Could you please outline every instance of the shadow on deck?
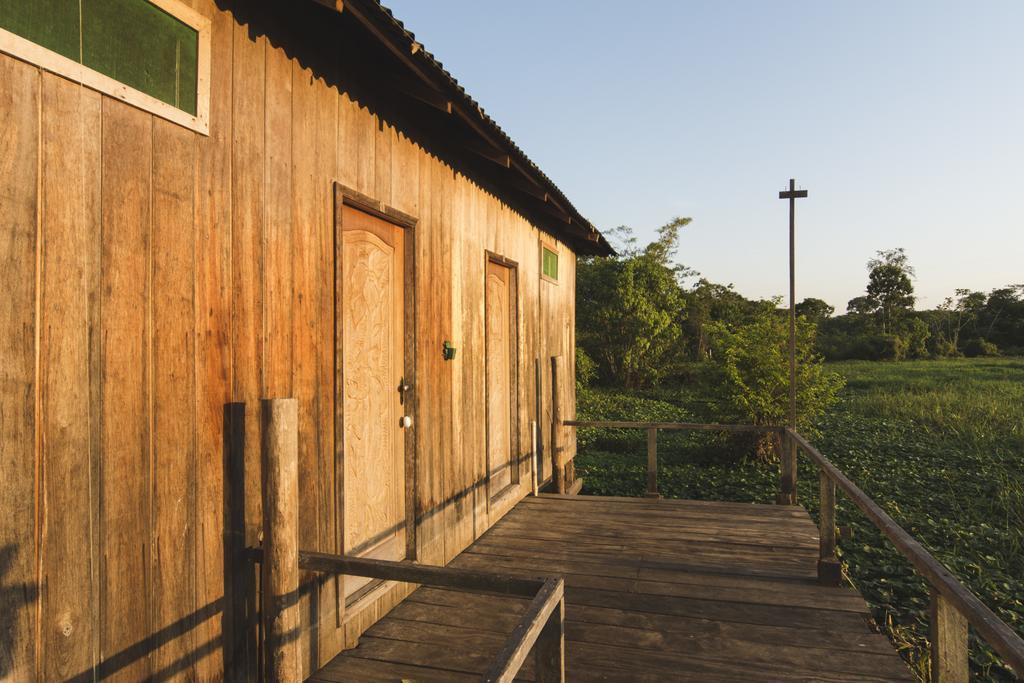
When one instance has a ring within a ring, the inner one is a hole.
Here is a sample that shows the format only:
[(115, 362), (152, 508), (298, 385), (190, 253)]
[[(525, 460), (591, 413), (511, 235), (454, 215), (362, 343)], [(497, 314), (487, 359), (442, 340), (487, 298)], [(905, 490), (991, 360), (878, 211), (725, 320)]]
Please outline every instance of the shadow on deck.
[[(513, 574), (562, 576), (565, 580), (565, 679), (575, 681), (772, 681), (781, 680), (858, 681), (915, 680), (886, 638), (871, 629), (866, 603), (850, 586), (827, 587), (817, 584), (818, 529), (802, 507), (656, 499), (542, 495), (527, 498), (451, 563), (450, 567)], [(476, 681), (503, 645), (530, 600), (455, 590), (421, 587), (365, 633), (357, 647), (342, 653), (313, 677), (313, 681)], [(533, 680), (532, 660), (528, 660), (518, 680)]]

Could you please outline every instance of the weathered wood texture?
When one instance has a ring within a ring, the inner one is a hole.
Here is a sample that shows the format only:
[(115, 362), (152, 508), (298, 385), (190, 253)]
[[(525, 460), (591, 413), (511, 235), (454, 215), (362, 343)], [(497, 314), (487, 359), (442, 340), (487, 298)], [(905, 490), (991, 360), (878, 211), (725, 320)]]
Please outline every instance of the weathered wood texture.
[(931, 679), (933, 683), (967, 683), (970, 679), (968, 640), (968, 621), (952, 604), (939, 593), (933, 590), (931, 596), (930, 612), (931, 670)]
[(492, 664), (481, 678), (484, 683), (512, 683), (521, 671), (523, 665), (531, 651), (535, 652), (535, 680), (547, 683), (564, 681), (564, 642), (563, 638), (564, 580), (560, 578), (552, 578), (547, 581), (529, 605)]
[[(254, 603), (235, 609), (255, 591), (255, 568), (238, 569), (238, 547), (258, 545), (262, 521), (259, 399), (294, 395), (298, 400), (300, 545), (309, 550), (339, 552), (343, 535), (343, 443), (335, 443), (335, 311), (335, 232), (333, 189), (336, 180), (415, 218), (413, 309), (405, 321), (416, 330), (415, 450), (408, 464), (408, 514), (416, 526), (411, 552), (420, 562), (440, 564), (461, 552), (526, 494), (532, 480), (530, 420), (546, 441), (551, 435), (550, 357), (566, 358), (565, 377), (572, 377), (574, 255), (559, 241), (560, 281), (540, 280), (540, 229), (494, 194), (493, 186), (434, 129), (418, 129), (421, 117), (387, 101), (388, 91), (355, 73), (375, 60), (357, 60), (333, 23), (348, 19), (313, 4), (256, 4), (187, 0), (212, 21), (210, 135), (199, 134), (0, 54), (0, 278), (5, 296), (0, 301), (0, 474), (5, 486), (0, 502), (0, 679), (219, 678), (229, 657), (236, 679), (251, 678)], [(517, 263), (515, 370), (512, 467), (519, 467), (511, 492), (492, 505), (486, 489), (485, 258), (487, 251)], [(368, 603), (346, 611), (338, 583), (304, 572), (299, 600), (302, 669), (306, 674), (332, 657), (404, 594), (401, 587), (377, 593)], [(244, 402), (244, 431), (225, 435), (225, 406)], [(575, 415), (572, 381), (560, 389), (561, 415)], [(445, 339), (459, 349), (452, 362), (440, 356)], [(538, 358), (544, 370), (539, 387), (532, 370)], [(572, 430), (565, 430), (563, 448), (573, 450)]]
[(896, 521), (802, 436), (795, 431), (786, 429), (792, 439), (820, 470), (823, 475), (828, 477), (894, 545), (928, 583), (934, 595), (941, 598), (941, 602), (933, 601), (933, 617), (942, 620), (934, 634), (945, 638), (943, 648), (957, 662), (967, 656), (948, 646), (958, 639), (949, 635), (964, 626), (960, 621), (968, 622), (1016, 673), (1024, 672), (1024, 640), (1012, 627), (1002, 620), (969, 589), (965, 586), (919, 542), (902, 528)]
[(261, 400), (261, 420), (263, 475), (262, 493), (265, 512), (261, 567), (262, 607), (263, 628), (266, 635), (264, 643), (264, 678), (273, 683), (284, 683), (300, 679), (299, 646), (299, 515), (298, 412), (296, 398)]
[[(492, 529), (451, 562), (454, 568), (527, 575), (560, 574), (565, 580), (565, 673), (567, 681), (638, 681), (693, 680), (723, 681), (832, 680), (852, 681), (913, 681), (912, 675), (885, 637), (869, 629), (867, 604), (852, 588), (820, 586), (816, 579), (818, 542), (815, 525), (805, 511), (798, 507), (635, 498), (622, 499), (543, 495), (524, 499)], [(312, 678), (317, 682), (356, 680), (479, 681), (531, 605), (530, 598), (422, 587), (365, 633), (357, 648), (343, 652)], [(534, 657), (525, 659), (521, 680), (548, 680), (537, 671)]]
[(655, 428), (647, 428), (647, 457), (646, 476), (647, 488), (645, 494), (646, 497), (656, 498), (659, 497), (657, 479), (658, 467), (657, 444), (658, 430)]

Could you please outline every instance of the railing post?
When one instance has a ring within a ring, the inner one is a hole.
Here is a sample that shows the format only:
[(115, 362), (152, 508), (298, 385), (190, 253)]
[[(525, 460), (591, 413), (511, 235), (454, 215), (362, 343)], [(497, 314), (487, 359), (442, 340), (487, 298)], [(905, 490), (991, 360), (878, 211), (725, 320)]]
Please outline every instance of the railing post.
[(644, 497), (653, 498), (661, 498), (658, 491), (657, 478), (658, 463), (657, 460), (657, 440), (658, 428), (647, 428), (647, 489)]
[(842, 577), (841, 566), (836, 555), (836, 487), (834, 481), (828, 476), (824, 470), (820, 470), (820, 514), (819, 527), (820, 549), (818, 565), (818, 582), (825, 585), (840, 585)]
[(565, 683), (564, 632), (564, 597), (549, 617), (534, 646), (535, 660), (535, 682), (540, 683)]
[(781, 435), (780, 474), (780, 490), (777, 500), (777, 504), (784, 505), (797, 505), (796, 487), (797, 483), (797, 443), (788, 430), (782, 430)]
[(531, 421), (531, 431), (533, 460), (531, 469), (532, 471), (532, 495), (538, 496), (538, 486), (541, 476), (540, 469), (542, 465), (540, 454), (538, 450), (539, 436), (538, 424), (537, 421)]
[(262, 607), (265, 643), (264, 652), (264, 673), (266, 680), (276, 683), (290, 683), (301, 680), (299, 632), (298, 472), (297, 423), (297, 401), (293, 398), (263, 400), (261, 407), (263, 486), (263, 504)]
[(565, 474), (565, 468), (562, 463), (563, 449), (561, 444), (562, 420), (560, 401), (559, 380), (559, 374), (560, 356), (551, 356), (551, 391), (552, 401), (551, 414), (552, 418), (551, 425), (551, 445), (552, 477), (556, 492), (565, 495), (568, 485)]
[(968, 622), (958, 609), (933, 588), (931, 593), (930, 628), (931, 652), (931, 683), (967, 683), (969, 678), (968, 637)]

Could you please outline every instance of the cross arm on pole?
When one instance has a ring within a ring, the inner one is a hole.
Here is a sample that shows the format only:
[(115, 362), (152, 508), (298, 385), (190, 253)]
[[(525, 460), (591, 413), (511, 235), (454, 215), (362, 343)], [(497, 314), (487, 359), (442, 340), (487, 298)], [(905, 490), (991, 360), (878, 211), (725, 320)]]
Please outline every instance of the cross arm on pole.
[(808, 194), (807, 190), (789, 190), (785, 191), (779, 191), (779, 199), (787, 199), (806, 198)]

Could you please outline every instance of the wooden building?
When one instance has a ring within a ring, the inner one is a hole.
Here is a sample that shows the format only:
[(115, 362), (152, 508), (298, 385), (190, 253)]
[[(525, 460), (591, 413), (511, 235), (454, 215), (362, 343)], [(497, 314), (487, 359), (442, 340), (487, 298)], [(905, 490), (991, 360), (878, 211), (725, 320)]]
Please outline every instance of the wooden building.
[[(20, 1), (0, 3), (0, 485), (0, 679), (18, 681), (252, 678), (258, 570), (248, 550), (261, 544), (260, 400), (293, 396), (298, 402), (299, 547), (308, 550), (444, 565), (483, 534), (534, 486), (556, 477), (574, 451), (573, 432), (551, 416), (574, 415), (574, 283), (576, 256), (611, 253), (601, 235), (384, 7), (373, 0), (259, 3), (224, 0), (110, 0), (74, 3)], [(301, 663), (306, 675), (328, 662), (407, 592), (403, 585), (304, 573), (299, 597)]]

